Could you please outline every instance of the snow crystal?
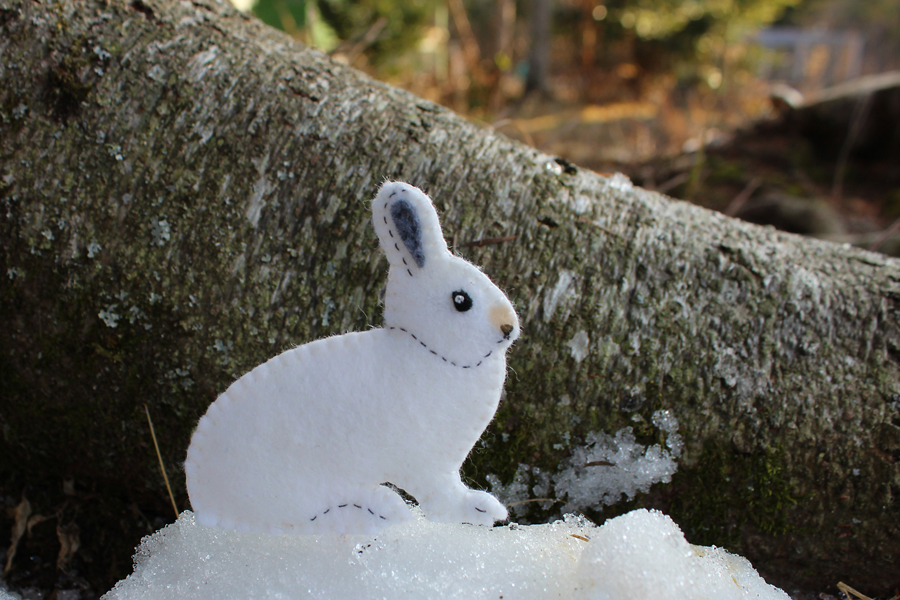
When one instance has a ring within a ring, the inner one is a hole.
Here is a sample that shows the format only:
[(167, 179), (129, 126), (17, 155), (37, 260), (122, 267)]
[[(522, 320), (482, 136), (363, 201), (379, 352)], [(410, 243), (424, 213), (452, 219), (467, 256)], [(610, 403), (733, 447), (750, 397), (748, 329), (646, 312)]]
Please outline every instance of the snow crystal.
[(224, 598), (296, 599), (305, 598), (349, 599), (354, 598), (415, 599), (430, 598), (493, 599), (500, 598), (520, 600), (552, 598), (591, 600), (687, 600), (691, 598), (788, 600), (785, 593), (765, 583), (746, 560), (719, 549), (690, 546), (670, 518), (655, 511), (638, 510), (596, 527), (583, 518), (567, 515), (565, 519), (548, 525), (483, 527), (429, 522), (418, 512), (412, 520), (370, 536), (310, 535), (279, 536), (233, 532), (199, 526), (187, 510), (177, 522), (144, 539), (135, 557), (135, 573), (118, 583), (102, 600), (210, 600)]

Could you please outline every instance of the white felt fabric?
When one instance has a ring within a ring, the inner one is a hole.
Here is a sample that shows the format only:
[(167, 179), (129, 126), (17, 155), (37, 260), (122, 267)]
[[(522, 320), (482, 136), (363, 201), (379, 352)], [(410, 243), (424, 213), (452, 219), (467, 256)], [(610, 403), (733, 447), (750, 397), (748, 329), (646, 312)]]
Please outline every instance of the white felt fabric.
[[(210, 407), (194, 432), (185, 465), (190, 500), (200, 524), (228, 529), (282, 533), (368, 533), (410, 517), (402, 498), (382, 483), (390, 482), (414, 496), (431, 520), (489, 525), (508, 516), (506, 510), (491, 494), (466, 488), (460, 480), (459, 467), (496, 412), (506, 372), (505, 351), (520, 333), (517, 317), (508, 299), (478, 268), (448, 252), (431, 199), (408, 183), (384, 183), (373, 203), (373, 222), (390, 264), (385, 300), (385, 328), (322, 339), (288, 351), (260, 365), (231, 385)], [(469, 298), (462, 312), (454, 301)]]

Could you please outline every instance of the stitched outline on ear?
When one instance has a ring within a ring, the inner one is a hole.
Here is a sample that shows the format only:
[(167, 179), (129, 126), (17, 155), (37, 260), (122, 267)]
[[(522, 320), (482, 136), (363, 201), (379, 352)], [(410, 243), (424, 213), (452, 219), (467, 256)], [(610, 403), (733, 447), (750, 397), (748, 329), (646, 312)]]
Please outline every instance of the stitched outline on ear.
[[(428, 350), (431, 354), (436, 356), (455, 367), (466, 369), (480, 367), (483, 361), (493, 354), (493, 350), (490, 351), (485, 355), (475, 364), (459, 365), (455, 362), (448, 359), (434, 350), (430, 348), (414, 334), (403, 327), (389, 326), (388, 330), (398, 330), (408, 334), (424, 348)], [(501, 344), (508, 340), (500, 340), (496, 343)]]
[[(411, 203), (401, 197), (391, 204), (389, 211), (395, 228), (405, 247), (419, 268), (425, 267), (425, 255), (422, 240), (421, 224), (417, 214)], [(388, 227), (388, 232), (391, 238), (394, 238), (394, 234), (390, 227), (386, 215), (383, 220)], [(405, 258), (400, 258), (407, 267), (407, 272), (412, 276)], [(387, 211), (390, 202), (385, 202), (384, 207)], [(395, 242), (395, 248), (399, 253), (399, 245)], [(398, 193), (394, 192), (391, 198)]]

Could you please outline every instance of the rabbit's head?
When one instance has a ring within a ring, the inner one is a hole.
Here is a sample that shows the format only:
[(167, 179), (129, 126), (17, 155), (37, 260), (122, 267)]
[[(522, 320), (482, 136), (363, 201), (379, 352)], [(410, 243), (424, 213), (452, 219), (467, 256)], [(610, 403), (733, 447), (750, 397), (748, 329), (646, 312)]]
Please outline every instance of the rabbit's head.
[(427, 350), (458, 366), (475, 367), (487, 356), (502, 354), (519, 335), (519, 322), (510, 301), (476, 266), (450, 253), (441, 231), (437, 214), (429, 197), (420, 190), (406, 183), (388, 182), (382, 186), (373, 202), (373, 223), (389, 262), (390, 268), (385, 296), (384, 326), (404, 330), (414, 337)]

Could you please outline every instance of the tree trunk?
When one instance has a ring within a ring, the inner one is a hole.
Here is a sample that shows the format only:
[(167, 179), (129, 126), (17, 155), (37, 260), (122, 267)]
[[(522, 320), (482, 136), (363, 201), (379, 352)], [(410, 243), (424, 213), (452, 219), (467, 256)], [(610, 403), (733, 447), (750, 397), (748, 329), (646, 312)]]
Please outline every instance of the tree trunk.
[[(81, 549), (69, 565), (100, 593), (129, 571), (136, 538), (171, 518), (144, 411), (149, 408), (178, 505), (187, 508), (181, 466), (193, 425), (216, 395), (244, 371), (294, 344), (380, 323), (377, 298), (387, 270), (369, 223), (368, 201), (384, 178), (408, 180), (434, 196), (449, 242), (505, 288), (520, 311), (524, 335), (510, 353), (511, 374), (498, 416), (465, 467), (466, 476), (481, 484), (490, 473), (508, 484), (520, 463), (552, 473), (591, 432), (613, 432), (630, 425), (643, 444), (661, 440), (661, 432), (645, 425), (656, 410), (669, 409), (679, 422), (685, 445), (673, 481), (592, 516), (598, 521), (640, 504), (668, 510), (694, 543), (725, 545), (749, 558), (769, 580), (790, 590), (852, 580), (873, 596), (897, 586), (900, 555), (900, 330), (900, 263), (874, 254), (759, 228), (630, 186), (621, 176), (606, 179), (486, 131), (433, 104), (366, 78), (215, 0), (103, 2), (0, 0), (0, 394), (2, 497), (15, 504), (23, 490), (36, 511), (80, 526)], [(29, 552), (45, 561), (29, 564), (17, 554), (9, 580), (55, 576), (53, 526), (36, 524)], [(549, 516), (532, 502), (530, 519)]]

